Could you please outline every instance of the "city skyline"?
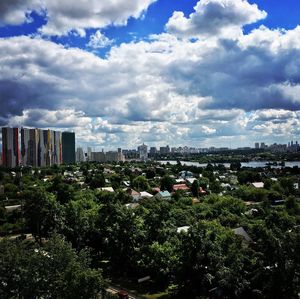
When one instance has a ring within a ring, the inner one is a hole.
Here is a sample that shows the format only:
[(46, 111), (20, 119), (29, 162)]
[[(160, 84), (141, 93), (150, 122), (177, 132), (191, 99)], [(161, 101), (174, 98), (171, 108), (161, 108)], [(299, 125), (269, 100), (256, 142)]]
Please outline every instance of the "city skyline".
[(75, 163), (75, 133), (55, 131), (49, 129), (29, 128), (18, 128), (2, 127), (1, 130), (2, 134), (1, 159), (1, 165), (12, 168), (20, 166), (30, 166), (39, 167), (57, 165), (64, 163), (66, 164)]
[(0, 126), (16, 127), (49, 128), (54, 131), (73, 131), (76, 135), (77, 146), (110, 150), (118, 148), (135, 148), (145, 142), (149, 147), (169, 145), (175, 147), (188, 145), (196, 148), (221, 147), (234, 148), (252, 146), (257, 142), (286, 144), (291, 140), (300, 140), (300, 29), (298, 15), (300, 4), (294, 0), (280, 1), (244, 0), (204, 0), (196, 1), (139, 0), (129, 3), (124, 0), (111, 2), (91, 1), (87, 6), (84, 0), (62, 2), (51, 0), (37, 0), (11, 1), (3, 0), (0, 5), (0, 63), (2, 70), (0, 77)]

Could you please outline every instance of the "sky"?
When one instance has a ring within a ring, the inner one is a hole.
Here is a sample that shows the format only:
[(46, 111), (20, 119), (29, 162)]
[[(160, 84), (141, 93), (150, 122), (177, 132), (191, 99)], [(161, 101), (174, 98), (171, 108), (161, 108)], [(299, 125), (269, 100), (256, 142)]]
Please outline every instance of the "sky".
[(300, 0), (294, 0), (195, 0), (110, 0), (106, 1), (92, 0), (0, 0), (0, 126), (47, 128), (75, 132), (77, 145), (97, 149), (134, 148), (142, 143), (153, 146), (231, 147), (254, 146), (254, 142), (283, 143), (300, 138)]

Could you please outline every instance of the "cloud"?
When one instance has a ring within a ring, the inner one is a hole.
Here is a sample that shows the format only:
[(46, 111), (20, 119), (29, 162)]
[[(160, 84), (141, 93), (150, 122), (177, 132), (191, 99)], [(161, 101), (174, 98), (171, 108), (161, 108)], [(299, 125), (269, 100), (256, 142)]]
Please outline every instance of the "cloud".
[(24, 110), (22, 115), (18, 116), (14, 116), (9, 119), (9, 125), (13, 127), (14, 126), (18, 126), (23, 125), (21, 126), (38, 127), (47, 128), (52, 127), (65, 128), (69, 128), (80, 127), (88, 125), (91, 123), (91, 118), (87, 117), (82, 111), (76, 111), (73, 109), (65, 109), (54, 111), (43, 109), (27, 109), (29, 110)]
[(79, 35), (84, 36), (86, 28), (103, 28), (109, 25), (126, 25), (128, 18), (139, 18), (155, 0), (142, 0), (128, 1), (124, 0), (104, 1), (92, 0), (88, 1), (84, 0), (71, 0), (67, 1), (51, 0), (2, 0), (0, 3), (0, 24), (15, 25), (24, 23), (28, 18), (29, 13), (33, 10), (46, 15), (47, 23), (40, 30), (41, 33), (47, 35), (65, 35), (73, 30), (77, 31)]
[(91, 35), (90, 38), (89, 42), (86, 46), (94, 49), (104, 48), (109, 46), (112, 45), (113, 41), (113, 40), (110, 39), (103, 34), (102, 34), (100, 30), (98, 30), (94, 33), (96, 34)]
[[(0, 120), (2, 124), (50, 127), (54, 126), (75, 130), (79, 142), (102, 146), (109, 144), (129, 147), (144, 142), (160, 145), (208, 144), (210, 140), (217, 143), (227, 138), (235, 142), (240, 141), (251, 142), (269, 134), (282, 137), (285, 129), (294, 134), (299, 134), (300, 88), (300, 27), (290, 30), (277, 29), (272, 30), (262, 26), (246, 34), (240, 33), (233, 40), (231, 34), (227, 38), (218, 31), (211, 31), (211, 37), (193, 40), (178, 37), (177, 33), (164, 33), (150, 36), (145, 40), (118, 45), (114, 44), (104, 58), (77, 48), (68, 48), (38, 37), (32, 38), (25, 36), (0, 39), (0, 102), (1, 106)], [(256, 20), (259, 15), (254, 13), (258, 8), (243, 1), (228, 1), (223, 5), (233, 5), (235, 14), (244, 4), (246, 9), (241, 12), (242, 17), (232, 18), (232, 24), (237, 28), (249, 20)], [(100, 30), (95, 33), (95, 44), (100, 41), (100, 45), (105, 39)], [(213, 3), (219, 7), (214, 1), (201, 1), (203, 6)], [(223, 27), (231, 27), (221, 18)], [(195, 17), (189, 16), (189, 22)], [(221, 15), (227, 16), (227, 12)]]
[(240, 32), (240, 28), (248, 24), (254, 23), (264, 18), (268, 15), (265, 11), (259, 10), (256, 4), (250, 4), (244, 0), (200, 0), (194, 8), (195, 12), (191, 13), (188, 18), (185, 17), (183, 12), (175, 11), (172, 16), (168, 21), (166, 28), (168, 32), (177, 36), (182, 37), (189, 38), (203, 36), (213, 36), (226, 34), (228, 38), (228, 33), (232, 35)]
[(21, 24), (25, 22), (30, 22), (30, 13), (34, 10), (35, 10), (41, 13), (41, 2), (38, 0), (1, 0), (0, 3), (0, 26), (3, 26), (7, 24), (12, 25), (17, 25)]

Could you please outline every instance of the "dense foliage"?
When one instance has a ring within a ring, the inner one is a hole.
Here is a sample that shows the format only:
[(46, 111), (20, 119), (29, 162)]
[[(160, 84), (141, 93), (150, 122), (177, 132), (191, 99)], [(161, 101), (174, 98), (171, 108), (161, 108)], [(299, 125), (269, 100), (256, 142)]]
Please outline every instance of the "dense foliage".
[[(170, 297), (191, 298), (281, 298), (297, 299), (300, 291), (300, 218), (299, 191), (295, 186), (300, 172), (296, 169), (244, 169), (236, 162), (229, 170), (220, 165), (209, 165), (205, 168), (178, 164), (164, 166), (153, 163), (124, 163), (120, 165), (101, 165), (84, 162), (81, 166), (64, 166), (45, 169), (22, 169), (22, 177), (3, 170), (0, 179), (5, 191), (1, 194), (0, 223), (0, 232), (8, 237), (0, 240), (0, 298), (12, 298), (17, 296), (27, 298), (94, 298), (105, 286), (105, 279), (122, 277), (135, 282), (139, 277), (150, 276), (152, 284), (162, 289), (167, 289)], [(176, 191), (169, 200), (154, 197), (139, 199), (138, 203), (131, 197), (125, 182), (138, 191), (152, 192), (152, 188), (157, 187), (171, 192), (176, 178), (182, 170), (192, 172), (195, 179), (192, 183), (187, 182), (190, 192)], [(15, 241), (11, 240), (14, 233), (31, 233), (35, 240)], [(255, 181), (264, 181), (264, 188), (256, 188), (250, 184)], [(234, 233), (236, 228), (243, 228), (249, 238)], [(115, 192), (100, 191), (103, 186), (114, 186)], [(4, 207), (20, 204), (20, 208), (10, 212)]]

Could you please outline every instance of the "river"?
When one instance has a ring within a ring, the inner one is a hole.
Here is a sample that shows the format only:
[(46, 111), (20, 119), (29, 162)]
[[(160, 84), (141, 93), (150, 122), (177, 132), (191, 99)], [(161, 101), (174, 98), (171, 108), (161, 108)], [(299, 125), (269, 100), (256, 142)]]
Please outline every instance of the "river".
[[(241, 162), (241, 166), (244, 167), (256, 168), (260, 167), (266, 167), (268, 162), (269, 163), (273, 163), (269, 161), (251, 161), (249, 162)], [(203, 163), (187, 161), (180, 161), (182, 165), (193, 166), (202, 167), (206, 167), (208, 163)], [(285, 167), (292, 167), (296, 166), (300, 167), (300, 161), (285, 161)], [(167, 164), (168, 162), (172, 165), (173, 165), (177, 164), (177, 161), (173, 160), (159, 160), (161, 161), (156, 161), (162, 164)], [(223, 164), (226, 168), (230, 168), (230, 163), (210, 163), (214, 165)], [(271, 165), (271, 168), (280, 168), (283, 166), (277, 165)], [(280, 164), (279, 160), (277, 163)]]

